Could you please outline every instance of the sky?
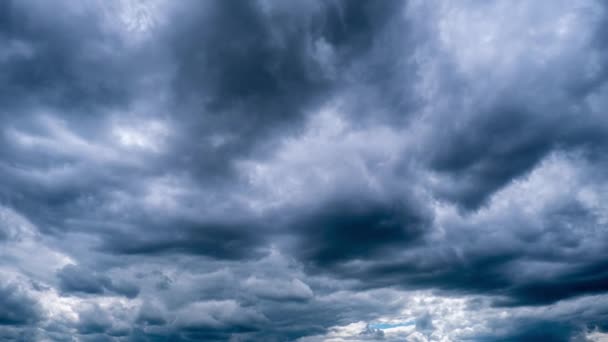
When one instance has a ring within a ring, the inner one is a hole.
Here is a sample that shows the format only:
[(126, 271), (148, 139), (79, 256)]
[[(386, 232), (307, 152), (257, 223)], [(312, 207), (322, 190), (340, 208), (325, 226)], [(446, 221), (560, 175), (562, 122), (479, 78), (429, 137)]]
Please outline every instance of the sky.
[(541, 341), (607, 342), (608, 333), (608, 4), (599, 0), (396, 0), (376, 1), (324, 0), (172, 1), (166, 0), (9, 0), (0, 2), (0, 341), (259, 341), (334, 342), (355, 341), (448, 342)]

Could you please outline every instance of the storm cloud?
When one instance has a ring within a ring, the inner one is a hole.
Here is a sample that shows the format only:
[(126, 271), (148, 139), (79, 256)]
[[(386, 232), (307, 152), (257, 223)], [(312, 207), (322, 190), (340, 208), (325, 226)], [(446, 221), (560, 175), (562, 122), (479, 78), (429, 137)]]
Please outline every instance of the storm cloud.
[(529, 341), (604, 341), (608, 335), (608, 151), (608, 7), (599, 0), (513, 1), (357, 1), (323, 0), (290, 3), (278, 1), (169, 1), (165, 0), (9, 1), (0, 2), (0, 308), (0, 339), (20, 341)]

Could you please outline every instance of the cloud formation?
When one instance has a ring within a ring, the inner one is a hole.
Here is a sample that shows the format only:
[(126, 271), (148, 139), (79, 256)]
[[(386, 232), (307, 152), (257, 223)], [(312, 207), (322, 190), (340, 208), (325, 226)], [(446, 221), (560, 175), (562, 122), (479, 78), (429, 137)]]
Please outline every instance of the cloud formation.
[(360, 1), (323, 0), (294, 3), (266, 0), (244, 2), (208, 1), (126, 0), (46, 3), (26, 0), (0, 3), (0, 239), (0, 339), (26, 341), (463, 341), (603, 341), (608, 335), (608, 178), (607, 85), (608, 77), (608, 8), (601, 1)]

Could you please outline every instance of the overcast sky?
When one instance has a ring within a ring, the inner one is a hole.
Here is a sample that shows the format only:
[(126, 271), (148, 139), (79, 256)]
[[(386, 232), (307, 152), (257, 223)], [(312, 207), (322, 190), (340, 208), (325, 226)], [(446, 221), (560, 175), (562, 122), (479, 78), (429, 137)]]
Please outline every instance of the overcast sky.
[(608, 5), (602, 0), (508, 0), (316, 1), (249, 0), (245, 1), (151, 0), (12, 0), (0, 1), (0, 341), (377, 341), (437, 342), (478, 341), (608, 341)]

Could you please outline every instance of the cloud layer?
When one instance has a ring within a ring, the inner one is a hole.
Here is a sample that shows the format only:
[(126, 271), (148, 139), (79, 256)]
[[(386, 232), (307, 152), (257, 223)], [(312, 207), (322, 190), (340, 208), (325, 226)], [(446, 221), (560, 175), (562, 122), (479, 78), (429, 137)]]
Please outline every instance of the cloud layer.
[(0, 3), (0, 339), (24, 341), (466, 341), (605, 341), (608, 337), (608, 158), (608, 100), (608, 8), (600, 1), (335, 1), (279, 2), (129, 0), (46, 3), (26, 0)]

